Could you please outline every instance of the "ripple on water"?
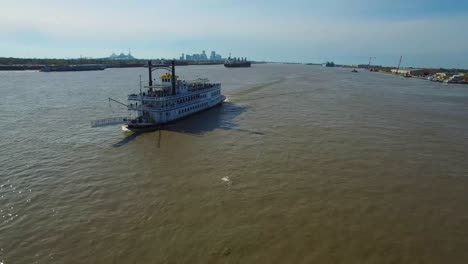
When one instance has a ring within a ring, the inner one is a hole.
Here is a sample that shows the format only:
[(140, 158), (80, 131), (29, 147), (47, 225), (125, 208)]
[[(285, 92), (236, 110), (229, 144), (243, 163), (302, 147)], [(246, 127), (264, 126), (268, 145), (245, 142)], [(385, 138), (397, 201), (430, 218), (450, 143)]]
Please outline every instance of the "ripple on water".
[(32, 199), (31, 194), (31, 189), (24, 191), (12, 184), (0, 184), (0, 202), (1, 200), (0, 209), (0, 213), (1, 221), (6, 225), (2, 228), (8, 228), (8, 225), (17, 220), (21, 217), (23, 209), (30, 203)]
[[(216, 66), (198, 66), (180, 67), (180, 72), (194, 77), (201, 72), (222, 83), (224, 91), (229, 94), (226, 104), (186, 120), (163, 133), (161, 148), (157, 147), (159, 137), (154, 132), (131, 138), (117, 127), (89, 129), (89, 121), (109, 116), (107, 97), (124, 98), (139, 73), (145, 73), (143, 69), (109, 69), (103, 72), (42, 74), (21, 73), (20, 79), (1, 71), (0, 129), (3, 133), (0, 146), (0, 261), (8, 263), (72, 263), (111, 263), (118, 259), (125, 263), (205, 263), (209, 262), (272, 263), (292, 263), (296, 262), (325, 263), (345, 262), (351, 259), (356, 263), (389, 262), (459, 263), (468, 263), (467, 244), (468, 228), (463, 221), (468, 219), (467, 196), (468, 181), (463, 177), (454, 178), (447, 175), (467, 175), (468, 126), (463, 113), (468, 112), (468, 95), (466, 87), (445, 86), (424, 82), (424, 87), (413, 85), (419, 81), (363, 72), (356, 76), (338, 69), (298, 65), (256, 65), (248, 70), (229, 70)], [(210, 253), (218, 249), (223, 260)], [(38, 88), (30, 83), (43, 83)]]

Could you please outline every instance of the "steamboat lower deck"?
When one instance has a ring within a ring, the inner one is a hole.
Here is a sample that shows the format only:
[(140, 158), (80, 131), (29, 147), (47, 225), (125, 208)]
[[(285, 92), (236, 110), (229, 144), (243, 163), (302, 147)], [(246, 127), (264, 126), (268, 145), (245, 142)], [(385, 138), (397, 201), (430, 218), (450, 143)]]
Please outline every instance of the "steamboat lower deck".
[[(220, 105), (224, 102), (225, 98), (226, 97), (222, 96), (214, 100), (208, 101), (203, 101), (187, 105), (177, 108), (165, 111), (160, 111), (154, 110), (160, 118), (159, 122), (146, 122), (142, 119), (134, 119), (128, 122), (125, 128), (134, 132), (150, 131), (159, 129), (165, 125), (172, 123), (190, 116)], [(148, 115), (155, 116), (155, 114), (153, 113)]]

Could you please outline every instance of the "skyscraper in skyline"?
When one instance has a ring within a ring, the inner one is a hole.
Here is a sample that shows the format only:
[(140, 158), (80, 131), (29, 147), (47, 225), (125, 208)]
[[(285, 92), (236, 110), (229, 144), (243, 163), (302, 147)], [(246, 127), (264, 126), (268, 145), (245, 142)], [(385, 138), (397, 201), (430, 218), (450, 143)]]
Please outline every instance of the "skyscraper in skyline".
[(206, 54), (205, 50), (203, 50), (201, 55), (200, 58), (202, 60), (207, 60), (208, 59)]

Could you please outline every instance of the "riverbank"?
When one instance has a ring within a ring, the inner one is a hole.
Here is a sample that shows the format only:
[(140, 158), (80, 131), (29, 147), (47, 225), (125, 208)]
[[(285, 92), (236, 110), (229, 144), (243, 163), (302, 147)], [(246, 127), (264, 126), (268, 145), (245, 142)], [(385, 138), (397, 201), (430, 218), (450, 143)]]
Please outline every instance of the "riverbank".
[(43, 68), (45, 66), (43, 65), (0, 65), (0, 71), (15, 71), (34, 70), (39, 70)]
[[(46, 66), (61, 67), (67, 67), (83, 65), (103, 65), (104, 68), (140, 68), (145, 67), (147, 63), (147, 59), (125, 60), (127, 61), (120, 60), (98, 59), (90, 59), (86, 58), (82, 59), (47, 59), (25, 58), (0, 58), (0, 71), (13, 71), (36, 70), (43, 70)], [(176, 66), (199, 65), (220, 65), (225, 62), (221, 60), (211, 61), (186, 61), (176, 60)], [(158, 59), (152, 60), (161, 64), (167, 64), (170, 60)]]
[(415, 78), (435, 82), (444, 83), (459, 84), (463, 84), (468, 85), (468, 73), (464, 72), (456, 71), (458, 72), (448, 70), (424, 69), (406, 69), (402, 70), (392, 69), (390, 71), (384, 70), (375, 70), (371, 70), (371, 71), (384, 73), (407, 78)]

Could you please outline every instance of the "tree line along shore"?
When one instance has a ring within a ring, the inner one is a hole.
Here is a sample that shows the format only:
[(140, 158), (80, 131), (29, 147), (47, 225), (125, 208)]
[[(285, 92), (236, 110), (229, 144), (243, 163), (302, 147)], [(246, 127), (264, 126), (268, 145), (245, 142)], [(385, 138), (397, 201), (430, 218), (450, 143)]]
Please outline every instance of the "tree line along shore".
[[(95, 59), (86, 58), (74, 59), (48, 59), (24, 58), (0, 57), (0, 70), (8, 71), (15, 70), (40, 70), (49, 65), (59, 66), (82, 65), (102, 65), (106, 68), (123, 68), (144, 67), (147, 63), (147, 59), (123, 60)], [(180, 66), (189, 65), (212, 65), (223, 64), (225, 61), (184, 61), (176, 60), (176, 65)], [(157, 59), (152, 61), (160, 62), (162, 64), (166, 64), (169, 60), (165, 59)]]

